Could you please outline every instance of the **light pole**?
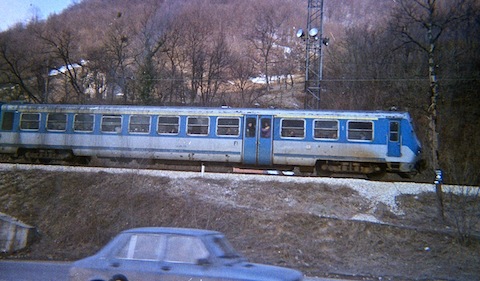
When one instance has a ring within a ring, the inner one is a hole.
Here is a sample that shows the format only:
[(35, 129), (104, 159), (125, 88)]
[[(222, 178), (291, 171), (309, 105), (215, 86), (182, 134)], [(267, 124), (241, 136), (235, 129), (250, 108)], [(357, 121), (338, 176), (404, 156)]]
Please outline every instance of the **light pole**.
[(303, 29), (299, 29), (296, 34), (297, 37), (303, 39), (306, 44), (306, 55), (305, 59), (306, 63), (305, 69), (305, 92), (306, 92), (304, 105), (305, 109), (320, 109), (320, 102), (321, 84), (323, 77), (323, 58), (322, 45), (328, 46), (329, 38), (323, 37), (323, 0), (308, 0), (308, 8), (307, 31), (307, 35)]

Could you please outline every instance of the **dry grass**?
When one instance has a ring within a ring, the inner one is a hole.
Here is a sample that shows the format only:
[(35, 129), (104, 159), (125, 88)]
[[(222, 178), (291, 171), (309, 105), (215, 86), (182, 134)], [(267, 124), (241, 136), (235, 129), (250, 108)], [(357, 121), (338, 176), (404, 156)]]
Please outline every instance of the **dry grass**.
[(434, 194), (397, 197), (397, 203), (405, 215), (394, 215), (386, 205), (376, 205), (374, 214), (383, 224), (345, 219), (372, 210), (372, 203), (353, 190), (342, 186), (317, 185), (312, 183), (293, 184), (281, 181), (281, 177), (262, 182), (225, 179), (155, 177), (133, 174), (84, 173), (33, 171), (2, 172), (0, 183), (0, 210), (38, 228), (40, 235), (38, 240), (26, 251), (14, 255), (7, 258), (73, 260), (93, 254), (118, 232), (124, 229), (143, 226), (167, 226), (215, 229), (224, 232), (234, 245), (252, 261), (296, 268), (311, 276), (370, 276), (381, 277), (385, 280), (479, 280), (480, 246), (477, 240), (467, 246), (458, 244), (455, 236), (443, 231), (433, 218)]

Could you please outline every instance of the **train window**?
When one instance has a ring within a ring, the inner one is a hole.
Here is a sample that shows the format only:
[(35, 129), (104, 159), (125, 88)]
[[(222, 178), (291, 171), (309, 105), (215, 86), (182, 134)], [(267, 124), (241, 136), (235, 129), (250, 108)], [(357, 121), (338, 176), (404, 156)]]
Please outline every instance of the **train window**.
[(373, 140), (373, 124), (372, 122), (360, 121), (351, 121), (349, 122), (348, 123), (348, 137), (347, 135), (348, 140), (365, 140), (369, 141)]
[(187, 122), (187, 134), (192, 135), (208, 135), (209, 129), (209, 118), (207, 117), (188, 117)]
[(217, 123), (217, 135), (222, 136), (238, 136), (239, 134), (239, 126), (240, 122), (239, 118), (218, 118)]
[(271, 136), (272, 131), (271, 128), (271, 119), (269, 118), (262, 118), (260, 121), (261, 126), (262, 126), (260, 130), (260, 136), (263, 138), (270, 138)]
[(38, 113), (23, 113), (22, 115), (21, 113), (20, 129), (25, 130), (38, 130), (39, 128), (40, 118), (40, 114)]
[(398, 142), (399, 140), (399, 122), (397, 121), (391, 121), (390, 124), (390, 141), (393, 142)]
[(94, 115), (92, 114), (76, 114), (74, 118), (74, 131), (79, 132), (92, 132), (94, 127)]
[(62, 113), (49, 113), (47, 117), (47, 130), (50, 131), (64, 131), (66, 130), (67, 116), (66, 114)]
[(150, 116), (146, 115), (134, 115), (130, 116), (129, 128), (129, 132), (132, 133), (141, 133), (145, 134), (146, 133), (148, 134), (150, 131), (150, 120), (151, 120)]
[(178, 134), (179, 132), (179, 122), (180, 118), (177, 116), (160, 116), (158, 119), (158, 125), (157, 130), (158, 134)]
[(301, 119), (282, 119), (281, 126), (281, 136), (285, 138), (304, 138), (305, 134), (305, 120)]
[(339, 128), (337, 120), (315, 120), (314, 123), (314, 138), (319, 139), (338, 139), (338, 128)]
[(102, 115), (101, 130), (103, 132), (112, 132), (121, 133), (122, 128), (121, 123), (122, 120), (121, 115), (104, 115), (103, 117)]
[(246, 124), (247, 124), (245, 127), (245, 136), (248, 137), (255, 137), (256, 135), (256, 118), (253, 118), (249, 117), (248, 119), (247, 117)]
[(3, 113), (2, 122), (2, 130), (6, 131), (10, 131), (13, 130), (14, 112), (5, 112)]

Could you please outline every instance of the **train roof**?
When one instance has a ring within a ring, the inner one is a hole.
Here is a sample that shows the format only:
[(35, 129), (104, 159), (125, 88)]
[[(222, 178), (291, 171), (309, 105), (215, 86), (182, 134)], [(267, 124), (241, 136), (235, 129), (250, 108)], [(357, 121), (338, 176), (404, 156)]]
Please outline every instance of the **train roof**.
[(71, 112), (80, 113), (125, 114), (144, 114), (181, 115), (185, 114), (192, 115), (215, 115), (242, 116), (246, 114), (259, 115), (271, 115), (279, 117), (295, 117), (338, 118), (345, 118), (358, 117), (376, 119), (385, 117), (402, 119), (405, 118), (410, 119), (409, 112), (393, 111), (359, 111), (349, 110), (345, 111), (335, 110), (312, 110), (290, 109), (241, 108), (219, 107), (189, 107), (167, 106), (147, 106), (125, 105), (85, 105), (63, 104), (1, 104), (2, 110), (28, 112), (33, 112), (40, 111), (44, 112), (71, 113)]

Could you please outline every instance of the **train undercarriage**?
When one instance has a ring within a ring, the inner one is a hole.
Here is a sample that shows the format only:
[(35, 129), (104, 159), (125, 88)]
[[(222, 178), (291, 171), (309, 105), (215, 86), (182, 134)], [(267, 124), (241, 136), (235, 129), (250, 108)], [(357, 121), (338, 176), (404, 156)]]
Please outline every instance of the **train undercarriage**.
[[(138, 167), (181, 170), (192, 170), (205, 169), (204, 163), (200, 162), (159, 160), (116, 157), (109, 157), (105, 158), (97, 157), (77, 156), (70, 150), (48, 149), (36, 149), (20, 148), (15, 154), (10, 155), (11, 162), (20, 163), (27, 163), (79, 165), (88, 165), (95, 159), (95, 166), (107, 165), (120, 166), (135, 162), (135, 167)], [(293, 166), (258, 167), (256, 166), (244, 166), (237, 163), (208, 163), (209, 168), (205, 171), (225, 172), (242, 171), (247, 173), (253, 171), (270, 171), (275, 170), (284, 171), (291, 171), (291, 174), (308, 176), (313, 175), (324, 177), (329, 177), (337, 175), (356, 175), (374, 180), (380, 180), (385, 177), (388, 171), (395, 171), (398, 165), (393, 164), (361, 162), (335, 161), (318, 160), (314, 167), (304, 166), (299, 167)], [(414, 174), (398, 173), (402, 178), (411, 178)]]

